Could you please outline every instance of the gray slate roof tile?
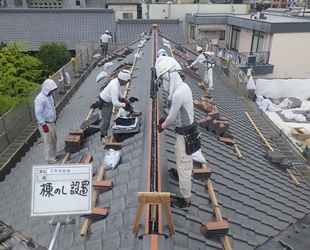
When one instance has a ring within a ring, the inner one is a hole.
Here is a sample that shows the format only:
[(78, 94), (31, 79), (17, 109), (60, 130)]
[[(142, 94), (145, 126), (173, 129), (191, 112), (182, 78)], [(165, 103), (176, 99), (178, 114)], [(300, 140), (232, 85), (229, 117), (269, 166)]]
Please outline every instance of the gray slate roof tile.
[[(308, 198), (310, 194), (309, 188), (305, 186), (297, 187), (292, 183), (286, 173), (274, 167), (264, 158), (265, 148), (252, 127), (246, 119), (244, 114), (245, 110), (230, 88), (214, 70), (215, 82), (214, 98), (221, 114), (225, 114), (231, 124), (231, 131), (244, 155), (242, 159), (237, 158), (232, 147), (219, 142), (217, 136), (202, 129), (202, 150), (207, 162), (207, 166), (212, 168), (213, 172), (211, 179), (223, 218), (227, 220), (230, 226), (229, 239), (233, 249), (253, 249), (258, 244), (264, 243), (270, 235), (275, 235), (286, 228), (289, 224), (304, 216), (310, 209)], [(143, 113), (140, 132), (123, 142), (121, 164), (114, 170), (105, 171), (105, 179), (112, 180), (115, 186), (112, 190), (99, 194), (98, 206), (109, 208), (109, 215), (105, 220), (92, 223), (90, 228), (93, 233), (88, 239), (79, 237), (79, 231), (83, 223), (83, 219), (78, 217), (76, 225), (67, 225), (57, 242), (58, 246), (65, 247), (70, 244), (70, 249), (143, 249), (143, 241), (136, 238), (131, 232), (135, 215), (137, 211), (137, 191), (145, 191), (146, 179), (145, 173), (148, 163), (145, 159), (145, 136), (148, 132), (146, 127), (149, 120), (148, 108), (150, 104), (149, 95), (149, 84), (134, 89), (130, 92), (130, 96), (138, 96), (140, 100), (137, 106)], [(29, 217), (29, 203), (24, 200), (20, 202), (21, 188), (25, 190), (30, 186), (31, 173), (29, 173), (35, 157), (33, 155), (38, 155), (36, 163), (44, 162), (42, 154), (39, 149), (42, 145), (34, 145), (12, 172), (0, 185), (0, 189), (5, 191), (2, 197), (6, 204), (17, 208), (13, 209), (3, 209), (1, 204), (0, 220), (4, 219), (41, 243), (48, 244), (48, 237), (52, 234), (53, 228), (47, 225), (48, 217), (37, 218)], [(171, 207), (171, 212), (177, 235), (171, 236), (171, 242), (173, 249), (222, 249), (219, 237), (207, 238), (203, 236), (201, 231), (203, 223), (214, 221), (213, 206), (209, 199), (209, 195), (203, 182), (199, 180), (192, 180), (192, 205), (188, 213)], [(84, 106), (86, 116), (91, 98), (98, 95), (99, 85), (92, 85), (99, 71), (94, 70), (63, 110), (69, 117), (63, 116), (57, 123), (60, 135), (66, 135), (69, 131), (68, 127), (73, 125), (78, 127), (85, 117), (72, 106)], [(168, 129), (161, 138), (161, 146), (165, 154), (161, 156), (163, 160), (162, 171), (167, 171), (166, 167), (175, 167), (174, 146), (174, 133)], [(86, 139), (84, 153), (91, 153), (94, 158), (93, 167), (99, 170), (104, 154), (104, 149), (99, 140), (99, 136), (95, 135)], [(134, 72), (138, 77), (133, 80), (133, 87), (136, 81), (150, 83), (149, 67), (152, 54), (146, 52), (151, 50), (151, 42), (148, 42), (142, 58), (137, 61), (138, 72)], [(179, 194), (178, 182), (169, 177), (163, 178), (168, 192)], [(195, 81), (187, 77), (195, 99), (204, 94)], [(21, 212), (26, 216), (29, 224), (25, 226), (25, 221), (19, 224), (14, 213)], [(196, 120), (206, 116), (205, 112), (195, 107), (195, 114)], [(64, 142), (59, 140), (58, 151), (63, 151)], [(30, 191), (25, 191), (26, 196), (30, 201)], [(116, 68), (116, 64), (111, 67), (110, 72)], [(133, 55), (129, 55), (126, 59), (131, 60)], [(71, 156), (78, 157), (81, 152)], [(25, 176), (23, 183), (19, 181)], [(47, 230), (43, 235), (42, 230)], [(14, 194), (12, 198), (9, 192)], [(298, 176), (297, 172), (292, 170)]]
[[(69, 50), (74, 50), (78, 42), (99, 42), (99, 38), (106, 29), (113, 30), (116, 28), (114, 11), (107, 9), (98, 8), (98, 9), (60, 9), (55, 10), (49, 9), (0, 9), (0, 21), (1, 25), (0, 32), (2, 36), (1, 40), (5, 43), (16, 41), (28, 40), (30, 45), (34, 47), (34, 50), (37, 50), (43, 42), (52, 42), (50, 41), (62, 42), (66, 44)], [(14, 22), (11, 21), (14, 17)], [(2, 24), (7, 23), (6, 26)]]

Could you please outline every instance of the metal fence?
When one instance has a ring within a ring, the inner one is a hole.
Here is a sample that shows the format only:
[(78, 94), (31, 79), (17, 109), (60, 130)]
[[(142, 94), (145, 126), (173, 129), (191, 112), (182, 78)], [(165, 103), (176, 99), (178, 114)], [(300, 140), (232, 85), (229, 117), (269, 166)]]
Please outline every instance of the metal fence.
[(269, 61), (270, 51), (258, 52), (238, 52), (230, 50), (226, 48), (221, 48), (223, 49), (218, 49), (217, 53), (218, 57), (222, 58), (228, 61), (238, 67), (245, 66), (251, 66), (264, 65), (269, 64)]

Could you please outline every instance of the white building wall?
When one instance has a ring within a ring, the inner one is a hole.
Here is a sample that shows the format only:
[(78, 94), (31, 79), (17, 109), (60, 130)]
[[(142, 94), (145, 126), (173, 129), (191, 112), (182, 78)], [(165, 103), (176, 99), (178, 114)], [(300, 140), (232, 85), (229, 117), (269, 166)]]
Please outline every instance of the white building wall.
[[(275, 65), (273, 75), (272, 73), (272, 78), (310, 78), (310, 61), (307, 55), (310, 55), (310, 48), (309, 44), (310, 38), (310, 33), (279, 33), (277, 34), (273, 34), (272, 40), (272, 44), (269, 63)], [(268, 75), (265, 77), (268, 78)]]
[[(245, 29), (241, 29), (240, 34), (240, 40), (239, 45), (238, 52), (250, 52), (251, 50), (251, 44), (253, 32), (253, 30)], [(230, 40), (229, 39), (228, 44), (230, 44)]]
[(179, 19), (183, 24), (183, 29), (187, 31), (186, 14), (191, 13), (219, 13), (240, 14), (244, 14), (248, 13), (249, 6), (245, 4), (235, 4), (237, 5), (231, 4), (142, 4), (142, 19)]
[(113, 9), (115, 12), (115, 16), (117, 20), (119, 19), (123, 19), (123, 13), (133, 13), (133, 19), (136, 19), (137, 17), (137, 6), (135, 5), (109, 5), (108, 7), (109, 9)]

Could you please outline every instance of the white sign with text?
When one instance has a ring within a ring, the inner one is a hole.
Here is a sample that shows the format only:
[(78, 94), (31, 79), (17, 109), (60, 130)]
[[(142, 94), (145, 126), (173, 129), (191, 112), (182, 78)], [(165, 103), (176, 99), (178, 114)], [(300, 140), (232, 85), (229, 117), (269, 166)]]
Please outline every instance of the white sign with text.
[(92, 164), (74, 164), (58, 165), (34, 165), (32, 171), (32, 191), (31, 212), (31, 216), (65, 215), (72, 214), (90, 214), (92, 210)]

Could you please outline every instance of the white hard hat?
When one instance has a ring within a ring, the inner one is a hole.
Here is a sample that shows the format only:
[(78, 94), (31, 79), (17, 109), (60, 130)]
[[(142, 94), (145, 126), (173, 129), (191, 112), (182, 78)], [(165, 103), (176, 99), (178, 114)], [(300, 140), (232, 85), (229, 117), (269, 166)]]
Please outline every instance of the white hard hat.
[(174, 67), (174, 64), (171, 62), (167, 60), (162, 60), (164, 61), (160, 61), (157, 65), (155, 69), (156, 69), (156, 71), (157, 79), (165, 73), (167, 72)]
[(124, 69), (122, 70), (118, 73), (118, 77), (120, 80), (127, 81), (127, 82), (131, 80), (131, 76), (129, 71)]
[(163, 49), (159, 49), (161, 50), (158, 50), (157, 56), (159, 56), (159, 54), (164, 53), (166, 54), (167, 52)]
[(105, 33), (109, 33), (109, 30), (106, 30)]

